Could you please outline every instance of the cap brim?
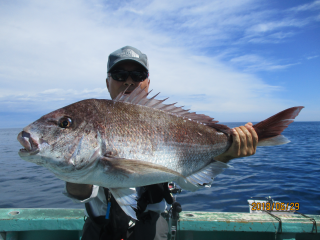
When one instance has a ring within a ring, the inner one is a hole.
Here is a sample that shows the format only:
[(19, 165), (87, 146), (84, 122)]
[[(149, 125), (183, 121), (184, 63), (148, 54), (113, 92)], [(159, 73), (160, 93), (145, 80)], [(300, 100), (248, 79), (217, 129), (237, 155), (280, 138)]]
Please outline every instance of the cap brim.
[(117, 61), (115, 61), (115, 63), (113, 65), (108, 71), (109, 72), (114, 68), (120, 63), (126, 61), (133, 61), (139, 63), (144, 69), (148, 71), (148, 70), (141, 61), (140, 61), (135, 58), (127, 58), (125, 59), (121, 59)]

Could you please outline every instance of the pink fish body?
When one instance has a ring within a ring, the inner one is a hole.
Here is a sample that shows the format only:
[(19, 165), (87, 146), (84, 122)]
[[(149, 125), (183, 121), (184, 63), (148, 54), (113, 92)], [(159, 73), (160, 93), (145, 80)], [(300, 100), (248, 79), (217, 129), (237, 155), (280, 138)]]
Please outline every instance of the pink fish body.
[[(229, 127), (219, 124), (210, 117), (189, 112), (173, 105), (164, 105), (163, 101), (146, 98), (147, 94), (142, 90), (138, 88), (129, 95), (120, 94), (115, 100), (105, 100), (89, 99), (78, 102), (57, 110), (46, 115), (24, 128), (18, 136), (18, 140), (25, 147), (19, 151), (19, 155), (23, 159), (46, 167), (62, 180), (75, 183), (93, 184), (109, 188), (122, 208), (130, 215), (134, 215), (130, 206), (134, 206), (134, 193), (130, 188), (165, 182), (176, 181), (182, 188), (193, 191), (205, 186), (210, 186), (214, 177), (229, 166), (213, 159), (227, 150), (232, 142)], [(280, 134), (293, 120), (299, 113), (303, 107), (295, 107), (286, 110), (254, 126), (259, 138), (259, 145), (276, 145), (289, 142)]]

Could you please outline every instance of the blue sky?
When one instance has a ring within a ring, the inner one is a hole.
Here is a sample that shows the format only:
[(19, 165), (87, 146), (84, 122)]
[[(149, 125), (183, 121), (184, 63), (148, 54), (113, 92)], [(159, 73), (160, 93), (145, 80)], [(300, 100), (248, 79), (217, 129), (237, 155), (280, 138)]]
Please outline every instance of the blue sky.
[(39, 0), (19, 1), (0, 1), (0, 119), (1, 127), (22, 127), (51, 111), (82, 99), (91, 98), (110, 98), (105, 85), (107, 59), (109, 54), (115, 50), (127, 45), (134, 46), (148, 55), (150, 66), (151, 89), (162, 94), (157, 98), (169, 97), (168, 103), (177, 102), (196, 112), (207, 114), (222, 122), (235, 122), (260, 121), (280, 111), (293, 106), (306, 106), (297, 118), (298, 121), (320, 121), (320, 47), (320, 1), (275, 1), (242, 0), (224, 1), (220, 0), (202, 1), (157, 1), (104, 1), (100, 0), (74, 1), (43, 1)]

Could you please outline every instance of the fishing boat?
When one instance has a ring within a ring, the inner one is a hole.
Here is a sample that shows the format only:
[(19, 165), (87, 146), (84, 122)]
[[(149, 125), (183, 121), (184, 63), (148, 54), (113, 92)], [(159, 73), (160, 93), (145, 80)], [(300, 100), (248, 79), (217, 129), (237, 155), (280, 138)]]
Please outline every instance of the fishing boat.
[[(259, 214), (255, 213), (217, 212), (198, 212), (184, 211), (179, 214), (173, 214), (169, 211), (164, 215), (168, 222), (170, 229), (168, 239), (173, 240), (180, 240), (231, 239), (257, 239), (261, 240), (268, 239), (294, 239), (313, 240), (320, 239), (320, 233), (318, 231), (320, 224), (320, 215), (307, 215), (295, 213), (286, 214), (282, 212), (281, 214), (274, 213), (263, 213)], [(80, 209), (60, 209), (38, 208), (23, 208), (19, 209), (3, 208), (0, 211), (0, 240), (36, 240), (40, 239), (51, 240), (80, 240), (84, 221), (84, 210)]]

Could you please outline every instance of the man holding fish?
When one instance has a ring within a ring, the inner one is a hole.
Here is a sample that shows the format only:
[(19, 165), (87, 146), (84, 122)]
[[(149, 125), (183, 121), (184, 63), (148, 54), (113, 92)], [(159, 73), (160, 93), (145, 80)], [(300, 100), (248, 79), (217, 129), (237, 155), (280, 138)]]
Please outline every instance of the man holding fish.
[(164, 100), (158, 100), (154, 97), (147, 98), (149, 85), (147, 56), (135, 48), (127, 46), (116, 51), (109, 56), (107, 86), (112, 99), (86, 99), (61, 108), (45, 115), (27, 126), (18, 134), (17, 139), (23, 147), (19, 152), (19, 156), (25, 160), (46, 167), (60, 179), (66, 182), (67, 195), (85, 204), (89, 217), (84, 226), (83, 239), (98, 239), (104, 235), (111, 239), (125, 239), (129, 218), (138, 219), (133, 233), (129, 239), (166, 239), (167, 226), (160, 214), (165, 208), (164, 198), (169, 204), (173, 201), (168, 191), (167, 182), (175, 182), (183, 189), (193, 192), (212, 184), (215, 177), (229, 166), (225, 163), (234, 158), (254, 155), (257, 146), (271, 146), (284, 144), (291, 142), (281, 134), (302, 110), (302, 106), (292, 107), (276, 114), (254, 125), (248, 123), (244, 126), (232, 129), (215, 121), (209, 116), (194, 113), (171, 104), (163, 104)]
[[(130, 218), (124, 213), (112, 196), (108, 189), (94, 185), (88, 184), (79, 184), (67, 182), (66, 187), (67, 195), (76, 201), (85, 203), (88, 217), (84, 226), (83, 233), (83, 240), (90, 239), (100, 239), (106, 236), (106, 239), (126, 239), (127, 230)], [(120, 93), (129, 94), (139, 87), (147, 93), (150, 85), (149, 72), (149, 68), (147, 56), (137, 49), (129, 46), (126, 46), (110, 54), (108, 61), (108, 75), (106, 82), (111, 98), (115, 99)], [(135, 228), (129, 239), (167, 239), (168, 227), (166, 221), (161, 215), (166, 206), (165, 199), (170, 205), (172, 202), (168, 193), (168, 183), (156, 184), (145, 187), (141, 187), (137, 188), (138, 196), (138, 208), (140, 204), (140, 221), (137, 221)], [(214, 159), (225, 163), (234, 158), (249, 156), (255, 153), (258, 141), (258, 137), (251, 123), (232, 129), (233, 143), (227, 151)], [(104, 219), (109, 217), (109, 221)]]

